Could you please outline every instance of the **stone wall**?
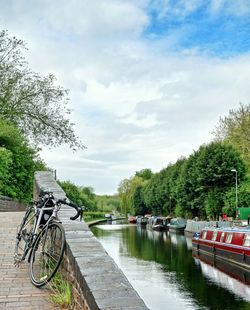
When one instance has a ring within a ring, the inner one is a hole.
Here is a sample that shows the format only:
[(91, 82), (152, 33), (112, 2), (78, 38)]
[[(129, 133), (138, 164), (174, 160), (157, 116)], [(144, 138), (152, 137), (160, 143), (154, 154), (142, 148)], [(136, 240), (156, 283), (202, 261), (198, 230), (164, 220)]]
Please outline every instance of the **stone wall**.
[[(126, 310), (132, 309), (139, 310), (143, 310), (147, 309), (146, 305), (133, 288), (125, 276), (92, 233), (86, 224), (77, 220), (72, 222), (69, 218), (76, 212), (72, 209), (65, 206), (60, 211), (59, 217), (64, 227), (66, 236), (66, 251), (62, 266), (62, 271), (65, 276), (72, 284), (74, 299), (74, 309), (95, 310), (99, 309), (106, 310)], [(41, 190), (45, 190), (52, 191), (57, 198), (62, 198), (66, 197), (65, 193), (56, 182), (51, 172), (35, 172), (34, 196), (35, 199)]]
[(0, 196), (0, 212), (15, 212), (24, 211), (25, 209), (25, 204), (15, 201), (8, 197), (4, 196)]

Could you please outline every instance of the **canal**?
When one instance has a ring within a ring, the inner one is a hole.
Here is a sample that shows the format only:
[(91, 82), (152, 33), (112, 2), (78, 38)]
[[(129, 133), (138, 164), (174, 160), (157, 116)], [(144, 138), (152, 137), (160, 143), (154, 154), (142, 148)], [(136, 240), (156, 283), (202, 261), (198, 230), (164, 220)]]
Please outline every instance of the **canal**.
[(200, 309), (233, 310), (250, 310), (250, 287), (232, 277), (204, 262), (192, 256), (191, 239), (182, 235), (166, 232), (158, 232), (146, 229), (135, 225), (117, 224), (107, 224), (105, 225), (98, 225), (91, 228), (92, 231), (102, 244), (105, 249), (123, 272), (146, 304), (149, 309), (154, 310), (172, 309), (175, 310)]

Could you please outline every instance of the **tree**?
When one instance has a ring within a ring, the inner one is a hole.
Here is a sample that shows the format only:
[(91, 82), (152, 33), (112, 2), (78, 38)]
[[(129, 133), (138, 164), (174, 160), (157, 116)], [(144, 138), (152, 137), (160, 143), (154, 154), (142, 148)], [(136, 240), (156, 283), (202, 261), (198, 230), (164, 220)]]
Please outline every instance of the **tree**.
[(146, 205), (143, 198), (143, 194), (142, 189), (143, 189), (143, 185), (139, 185), (141, 186), (136, 187), (134, 194), (133, 200), (134, 204), (134, 208), (135, 214), (140, 215), (144, 215), (148, 213), (149, 213), (149, 209)]
[[(237, 190), (238, 200), (238, 207), (241, 208), (249, 208), (250, 206), (250, 177), (249, 177), (239, 185)], [(227, 192), (224, 199), (224, 203), (223, 212), (227, 214), (229, 216), (235, 217), (236, 199), (236, 190), (235, 186), (232, 186)]]
[(22, 54), (23, 50), (26, 48), (24, 42), (14, 37), (9, 37), (7, 31), (0, 31), (0, 117), (15, 124), (21, 131), (28, 138), (36, 145), (44, 145), (57, 146), (66, 143), (73, 149), (84, 147), (73, 131), (73, 125), (67, 117), (71, 112), (67, 107), (68, 98), (67, 97), (68, 91), (57, 85), (55, 77), (51, 74), (45, 77), (30, 70)]
[(153, 177), (153, 171), (152, 173), (151, 169), (143, 169), (139, 171), (136, 171), (135, 175), (142, 178), (143, 180), (147, 180), (151, 179), (152, 175)]
[(229, 115), (223, 118), (220, 118), (219, 122), (216, 127), (213, 133), (214, 133), (216, 140), (229, 142), (231, 144), (241, 153), (243, 158), (247, 164), (249, 170), (250, 172), (250, 104), (244, 105), (240, 102), (240, 107), (236, 110), (230, 110)]
[(77, 186), (73, 183), (71, 181), (67, 180), (68, 181), (58, 181), (59, 185), (62, 187), (66, 194), (69, 199), (74, 203), (80, 206), (84, 206), (86, 211), (95, 211), (97, 208), (97, 204), (95, 200), (95, 194), (93, 193), (93, 189), (90, 187)]
[(213, 142), (207, 145), (203, 145), (188, 158), (183, 171), (182, 182), (179, 188), (179, 196), (178, 203), (185, 208), (188, 213), (193, 216), (204, 216), (205, 214), (213, 218), (217, 218), (222, 213), (222, 209), (224, 205), (224, 199), (226, 192), (234, 185), (234, 176), (231, 171), (232, 167), (238, 171), (238, 181), (240, 182), (244, 180), (246, 171), (244, 163), (241, 158), (239, 153), (230, 145), (218, 142)]
[(121, 203), (121, 212), (125, 214), (128, 212), (129, 212), (129, 203), (130, 205), (129, 198), (129, 194), (128, 196), (130, 185), (130, 181), (129, 179), (125, 179), (121, 181), (118, 187), (118, 192)]
[(11, 175), (10, 173), (10, 169), (12, 162), (12, 155), (10, 151), (3, 147), (0, 147), (0, 194), (6, 192), (5, 187), (6, 182), (10, 182), (9, 181)]
[(36, 150), (30, 148), (27, 141), (15, 126), (5, 121), (0, 119), (0, 194), (9, 196), (20, 201), (29, 201), (32, 196), (32, 192), (34, 173), (39, 164), (39, 170), (43, 170), (46, 168), (42, 161), (37, 156)]

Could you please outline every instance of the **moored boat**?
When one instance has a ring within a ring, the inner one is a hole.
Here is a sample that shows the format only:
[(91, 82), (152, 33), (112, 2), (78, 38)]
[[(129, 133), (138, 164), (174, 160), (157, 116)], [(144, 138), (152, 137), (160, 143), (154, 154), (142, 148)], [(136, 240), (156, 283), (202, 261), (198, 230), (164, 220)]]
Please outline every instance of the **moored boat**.
[(171, 219), (170, 223), (168, 224), (169, 230), (170, 232), (183, 233), (184, 233), (185, 228), (186, 226), (187, 220), (182, 218), (173, 218), (175, 219)]
[(129, 216), (128, 218), (128, 222), (131, 224), (136, 224), (137, 220), (135, 216)]
[(204, 228), (200, 234), (195, 234), (192, 240), (192, 248), (193, 250), (213, 257), (219, 259), (227, 260), (228, 262), (236, 264), (244, 268), (250, 269), (250, 229), (244, 228), (226, 228), (222, 229), (210, 228)]
[(143, 216), (138, 216), (136, 217), (137, 221), (137, 224), (142, 226), (146, 226), (148, 222), (148, 218)]
[(156, 231), (163, 231), (167, 230), (167, 228), (164, 222), (164, 219), (160, 217), (155, 217), (157, 218), (154, 218), (152, 225), (152, 229)]

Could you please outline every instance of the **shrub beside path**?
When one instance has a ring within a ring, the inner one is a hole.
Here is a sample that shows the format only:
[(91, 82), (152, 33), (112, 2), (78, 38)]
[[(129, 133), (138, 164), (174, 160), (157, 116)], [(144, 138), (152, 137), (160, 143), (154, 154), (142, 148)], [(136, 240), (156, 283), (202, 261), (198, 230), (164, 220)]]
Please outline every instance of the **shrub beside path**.
[(21, 220), (25, 212), (0, 212), (0, 309), (30, 310), (43, 309), (49, 310), (54, 309), (58, 309), (49, 299), (50, 289), (46, 287), (38, 289), (31, 284), (28, 274), (28, 264), (25, 262), (18, 268), (14, 266), (13, 260), (13, 256), (15, 244), (16, 228), (21, 221)]

